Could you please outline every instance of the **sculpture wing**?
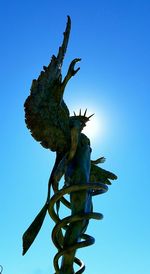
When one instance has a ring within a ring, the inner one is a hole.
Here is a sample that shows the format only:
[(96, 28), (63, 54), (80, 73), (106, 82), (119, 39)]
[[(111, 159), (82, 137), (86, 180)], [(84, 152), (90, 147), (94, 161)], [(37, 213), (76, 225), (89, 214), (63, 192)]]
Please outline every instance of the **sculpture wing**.
[(112, 185), (111, 184), (110, 180), (114, 180), (117, 179), (117, 176), (113, 173), (101, 168), (100, 167), (96, 165), (91, 163), (90, 179), (90, 182), (100, 182), (108, 185)]
[(70, 31), (71, 25), (70, 17), (68, 17), (66, 29), (64, 33), (64, 37), (63, 42), (59, 50), (57, 57), (53, 55), (50, 63), (47, 67), (42, 67), (45, 69), (41, 73), (37, 80), (33, 80), (30, 94), (27, 98), (24, 105), (25, 109), (25, 120), (26, 124), (35, 140), (40, 142), (43, 147), (51, 149), (53, 151), (62, 152), (66, 150), (70, 141), (69, 116), (69, 111), (63, 99), (63, 94), (65, 86), (62, 81), (61, 69), (69, 38)]

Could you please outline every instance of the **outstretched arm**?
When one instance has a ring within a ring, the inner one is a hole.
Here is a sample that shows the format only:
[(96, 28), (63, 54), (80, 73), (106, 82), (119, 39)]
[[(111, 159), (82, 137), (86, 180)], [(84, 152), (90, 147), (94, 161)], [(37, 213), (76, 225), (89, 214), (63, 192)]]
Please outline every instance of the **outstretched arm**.
[(106, 159), (105, 157), (101, 157), (95, 160), (91, 160), (91, 163), (96, 165), (100, 163), (104, 163)]
[(76, 63), (82, 60), (80, 59), (82, 58), (75, 58), (71, 63), (68, 70), (67, 74), (64, 79), (62, 83), (62, 89), (64, 90), (67, 84), (71, 77), (75, 75), (80, 69), (80, 67), (76, 69), (74, 69)]

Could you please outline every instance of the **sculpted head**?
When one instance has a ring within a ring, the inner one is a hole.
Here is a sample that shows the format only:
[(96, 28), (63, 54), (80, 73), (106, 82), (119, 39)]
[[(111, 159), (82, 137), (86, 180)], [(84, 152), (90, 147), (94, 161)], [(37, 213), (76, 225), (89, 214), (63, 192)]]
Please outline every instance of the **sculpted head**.
[(86, 116), (87, 110), (87, 108), (85, 111), (83, 115), (82, 116), (81, 110), (81, 108), (79, 114), (80, 115), (76, 115), (75, 111), (74, 114), (74, 116), (72, 116), (69, 118), (70, 122), (70, 127), (74, 127), (75, 126), (79, 128), (80, 130), (81, 131), (82, 131), (84, 127), (85, 127), (87, 122), (91, 120), (89, 119), (95, 114), (93, 114), (88, 117)]

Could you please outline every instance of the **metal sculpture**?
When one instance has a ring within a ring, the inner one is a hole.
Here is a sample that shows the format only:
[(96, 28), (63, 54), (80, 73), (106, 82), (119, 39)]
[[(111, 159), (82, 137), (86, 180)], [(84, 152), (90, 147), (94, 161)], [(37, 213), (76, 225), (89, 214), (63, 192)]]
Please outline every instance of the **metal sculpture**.
[[(26, 231), (23, 236), (23, 255), (26, 253), (36, 237), (43, 223), (47, 211), (56, 224), (52, 232), (52, 240), (58, 251), (54, 259), (55, 274), (78, 274), (84, 272), (85, 266), (83, 262), (76, 257), (76, 249), (84, 247), (93, 244), (95, 240), (92, 236), (85, 234), (90, 219), (96, 219), (98, 220), (103, 218), (102, 214), (93, 212), (92, 197), (95, 195), (101, 194), (107, 191), (111, 180), (117, 179), (116, 175), (99, 167), (98, 164), (104, 162), (105, 158), (101, 157), (93, 162), (90, 157), (91, 153), (90, 141), (86, 135), (81, 132), (92, 115), (86, 117), (87, 110), (82, 114), (80, 109), (79, 115), (70, 116), (69, 111), (63, 99), (64, 91), (68, 81), (77, 73), (80, 68), (75, 69), (75, 64), (81, 60), (80, 58), (74, 59), (70, 65), (66, 76), (62, 80), (61, 70), (68, 43), (71, 26), (71, 21), (69, 15), (62, 45), (59, 49), (57, 57), (53, 55), (50, 63), (41, 73), (37, 80), (33, 80), (29, 97), (25, 100), (25, 119), (27, 126), (35, 140), (39, 142), (43, 147), (56, 152), (56, 158), (54, 166), (50, 175), (48, 186), (48, 192), (46, 202), (40, 212)], [(61, 219), (59, 215), (60, 209), (62, 204), (70, 210), (71, 214), (65, 218)], [(78, 271), (74, 271), (74, 262), (80, 267)], [(59, 182), (63, 178), (64, 184), (61, 189)], [(53, 190), (53, 194), (51, 198), (50, 191), (51, 187)], [(70, 200), (66, 198), (65, 194), (69, 194)]]
[(3, 268), (1, 264), (0, 266), (0, 274), (2, 274), (3, 270)]

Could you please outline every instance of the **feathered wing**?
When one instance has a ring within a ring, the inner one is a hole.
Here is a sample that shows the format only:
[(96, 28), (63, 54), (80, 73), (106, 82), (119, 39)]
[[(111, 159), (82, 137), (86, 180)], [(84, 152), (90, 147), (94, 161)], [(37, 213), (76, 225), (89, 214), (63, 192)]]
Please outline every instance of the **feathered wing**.
[(71, 21), (69, 15), (62, 45), (59, 49), (57, 57), (53, 55), (50, 63), (47, 67), (43, 67), (44, 71), (43, 70), (37, 80), (33, 80), (30, 94), (27, 98), (24, 105), (25, 109), (25, 118), (26, 124), (35, 140), (40, 142), (42, 146), (56, 152), (56, 160), (49, 181), (47, 201), (41, 210), (32, 223), (26, 231), (23, 236), (23, 255), (25, 254), (32, 244), (39, 232), (43, 223), (45, 217), (50, 196), (50, 187), (53, 182), (53, 176), (59, 164), (64, 158), (65, 154), (70, 148), (71, 133), (69, 125), (69, 111), (63, 99), (63, 96), (66, 85), (70, 78), (76, 74), (79, 69), (80, 68), (74, 69), (75, 64), (81, 59), (77, 58), (71, 62), (67, 74), (62, 82), (61, 69), (63, 62), (68, 43), (71, 26)]
[(111, 184), (110, 180), (116, 180), (117, 178), (117, 176), (113, 173), (104, 169), (103, 169), (96, 165), (92, 163), (91, 164), (90, 178), (90, 182), (100, 182), (108, 185), (112, 185)]
[(40, 142), (43, 147), (51, 149), (53, 151), (61, 152), (66, 151), (68, 144), (70, 141), (69, 116), (69, 111), (63, 99), (63, 94), (65, 86), (62, 80), (61, 69), (63, 62), (64, 56), (66, 51), (70, 33), (71, 25), (70, 17), (68, 17), (66, 29), (64, 33), (64, 37), (63, 42), (59, 50), (57, 57), (53, 55), (50, 63), (47, 67), (43, 67), (44, 71), (43, 70), (37, 80), (33, 80), (30, 94), (27, 98), (24, 105), (25, 109), (25, 118), (26, 124), (35, 140)]

